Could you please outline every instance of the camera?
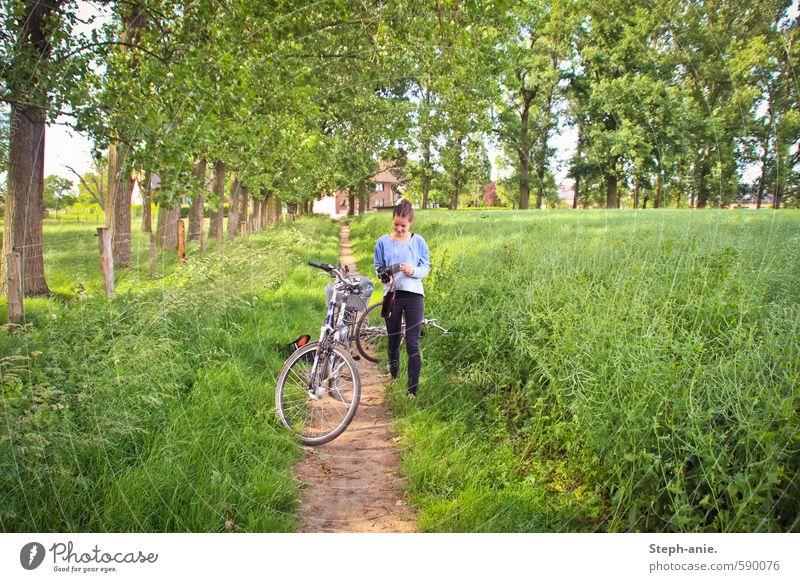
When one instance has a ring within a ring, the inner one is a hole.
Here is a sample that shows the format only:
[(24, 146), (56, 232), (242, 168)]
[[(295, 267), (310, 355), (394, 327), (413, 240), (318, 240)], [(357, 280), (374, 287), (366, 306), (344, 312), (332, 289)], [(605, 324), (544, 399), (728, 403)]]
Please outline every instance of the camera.
[(388, 266), (377, 268), (377, 274), (380, 280), (385, 284), (389, 283), (392, 275), (400, 271), (400, 264), (394, 264)]

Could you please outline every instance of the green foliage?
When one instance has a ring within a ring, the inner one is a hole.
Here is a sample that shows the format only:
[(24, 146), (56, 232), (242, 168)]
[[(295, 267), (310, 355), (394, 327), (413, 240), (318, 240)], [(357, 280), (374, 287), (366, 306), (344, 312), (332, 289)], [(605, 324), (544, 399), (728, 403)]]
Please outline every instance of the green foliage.
[[(98, 277), (73, 268), (85, 262), (87, 270), (97, 271), (93, 228), (59, 225), (59, 245), (49, 236), (45, 247), (67, 248), (47, 261), (51, 268), (69, 272), (53, 276), (60, 298), (27, 301), (25, 325), (0, 336), (0, 400), (8, 426), (0, 443), (0, 527), (5, 531), (293, 531), (298, 491), (290, 469), (300, 450), (279, 425), (274, 413), (274, 381), (285, 357), (287, 344), (301, 333), (312, 331), (322, 318), (322, 283), (304, 264), (310, 258), (334, 261), (338, 246), (338, 227), (327, 219), (311, 218), (280, 226), (198, 257), (192, 246), (187, 265), (160, 264), (164, 277), (151, 281), (146, 273), (148, 254), (133, 257), (143, 268), (134, 267), (118, 284), (116, 297), (104, 297)], [(66, 245), (67, 232), (78, 240)]]
[(48, 175), (44, 181), (44, 204), (45, 208), (63, 208), (70, 206), (76, 202), (78, 197), (72, 193), (73, 183), (69, 180), (56, 175)]
[[(672, 211), (637, 213), (555, 211), (533, 215), (522, 212), (461, 213), (419, 212), (414, 225), (432, 249), (432, 272), (426, 283), (426, 312), (457, 333), (443, 336), (432, 330), (422, 338), (424, 364), (419, 395), (410, 407), (403, 399), (402, 383), (391, 392), (402, 420), (405, 473), (412, 497), (421, 507), (420, 525), (430, 531), (797, 531), (798, 522), (798, 418), (800, 262), (796, 254), (798, 213), (767, 215), (745, 211), (706, 214)], [(373, 241), (387, 226), (379, 214), (355, 221), (350, 228), (355, 253), (368, 269)]]

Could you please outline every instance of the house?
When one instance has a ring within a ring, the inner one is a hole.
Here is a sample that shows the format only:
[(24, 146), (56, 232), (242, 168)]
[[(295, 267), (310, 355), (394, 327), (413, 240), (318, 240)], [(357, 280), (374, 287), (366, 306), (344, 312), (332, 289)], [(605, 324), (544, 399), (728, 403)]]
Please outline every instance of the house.
[(558, 191), (559, 201), (562, 203), (566, 203), (571, 206), (573, 202), (574, 198), (574, 180), (567, 180), (558, 184)]
[[(397, 189), (398, 179), (387, 169), (385, 163), (381, 162), (381, 170), (368, 180), (368, 185), (373, 185), (368, 195), (366, 211), (372, 211), (382, 208), (392, 208), (401, 196)], [(314, 201), (313, 213), (328, 214), (334, 218), (347, 215), (349, 206), (347, 191), (339, 191), (334, 195), (326, 197), (318, 201)], [(355, 205), (356, 203), (355, 214), (359, 212), (358, 199), (356, 195)]]

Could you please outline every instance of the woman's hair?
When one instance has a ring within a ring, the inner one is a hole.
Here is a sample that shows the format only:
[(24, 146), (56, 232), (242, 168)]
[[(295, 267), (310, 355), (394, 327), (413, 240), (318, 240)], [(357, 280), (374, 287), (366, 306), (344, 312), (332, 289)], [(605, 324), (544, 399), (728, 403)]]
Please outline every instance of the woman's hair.
[(413, 208), (410, 202), (405, 199), (401, 199), (397, 204), (394, 209), (393, 213), (393, 217), (398, 217), (405, 218), (409, 220), (409, 222), (413, 222), (414, 218), (414, 213)]

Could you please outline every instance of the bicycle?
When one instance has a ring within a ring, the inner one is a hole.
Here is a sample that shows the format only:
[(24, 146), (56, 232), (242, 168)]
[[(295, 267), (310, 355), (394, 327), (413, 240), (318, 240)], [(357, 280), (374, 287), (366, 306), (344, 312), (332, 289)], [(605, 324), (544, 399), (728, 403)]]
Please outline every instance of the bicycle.
[[(382, 300), (370, 306), (359, 318), (355, 328), (355, 342), (358, 353), (367, 360), (376, 363), (387, 357), (389, 335), (384, 320), (381, 315)], [(438, 324), (435, 318), (423, 318), (422, 324), (441, 330), (446, 335), (454, 332)], [(401, 325), (401, 346), (405, 335), (405, 321)]]
[(307, 344), (296, 351), (286, 360), (278, 378), (275, 397), (277, 412), (282, 424), (292, 432), (304, 443), (310, 445), (319, 445), (329, 442), (341, 434), (351, 422), (357, 410), (361, 389), (360, 376), (353, 358), (348, 352), (353, 336), (352, 332), (357, 322), (354, 312), (357, 308), (349, 300), (356, 297), (363, 302), (360, 295), (373, 292), (363, 287), (359, 279), (346, 277), (347, 269), (308, 260), (308, 265), (322, 270), (337, 280), (331, 285), (326, 318), (320, 330), (319, 340)]

